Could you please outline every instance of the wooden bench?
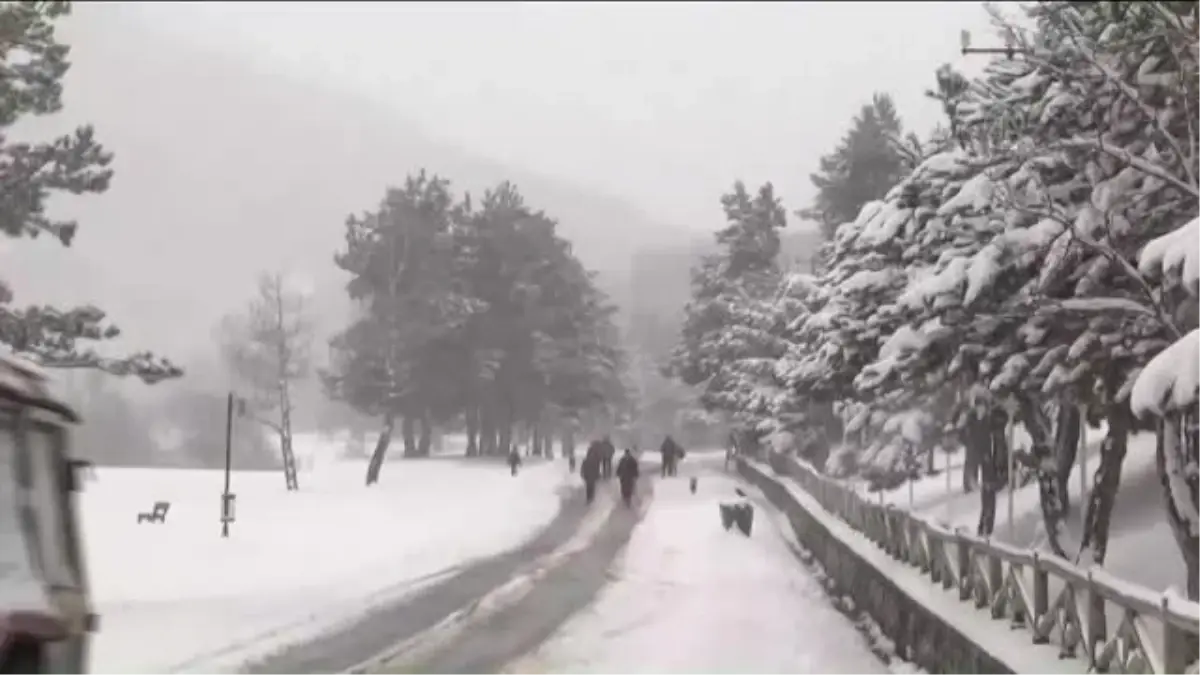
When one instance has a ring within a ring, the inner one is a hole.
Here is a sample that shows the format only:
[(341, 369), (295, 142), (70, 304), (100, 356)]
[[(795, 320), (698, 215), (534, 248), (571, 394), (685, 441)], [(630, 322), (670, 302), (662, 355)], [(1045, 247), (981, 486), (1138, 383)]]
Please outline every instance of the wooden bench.
[(153, 509), (149, 512), (138, 513), (137, 518), (137, 523), (139, 524), (147, 522), (152, 523), (165, 523), (166, 517), (170, 508), (170, 502), (162, 501), (154, 502)]

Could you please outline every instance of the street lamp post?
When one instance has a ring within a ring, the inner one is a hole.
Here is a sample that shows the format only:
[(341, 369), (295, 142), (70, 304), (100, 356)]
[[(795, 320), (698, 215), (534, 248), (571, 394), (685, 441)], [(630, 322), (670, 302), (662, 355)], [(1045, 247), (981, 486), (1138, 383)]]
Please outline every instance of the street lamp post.
[(225, 448), (224, 488), (221, 498), (221, 519), (222, 527), (221, 536), (226, 539), (229, 535), (229, 525), (235, 520), (235, 510), (234, 506), (236, 495), (230, 492), (232, 448), (232, 429), (236, 399), (239, 417), (244, 414), (245, 406), (244, 399), (236, 398), (234, 393), (230, 391), (227, 397)]

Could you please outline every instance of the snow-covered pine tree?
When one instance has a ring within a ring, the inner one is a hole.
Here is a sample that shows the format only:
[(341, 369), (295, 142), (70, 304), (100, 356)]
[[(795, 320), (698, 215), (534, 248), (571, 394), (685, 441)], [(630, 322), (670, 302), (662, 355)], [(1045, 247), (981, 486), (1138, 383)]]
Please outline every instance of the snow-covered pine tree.
[(715, 234), (722, 251), (706, 257), (693, 270), (692, 297), (687, 305), (679, 343), (673, 350), (667, 371), (688, 385), (701, 387), (701, 403), (708, 411), (719, 410), (732, 414), (754, 442), (758, 439), (757, 420), (766, 409), (770, 395), (760, 396), (755, 383), (769, 371), (769, 364), (763, 360), (778, 356), (779, 350), (764, 342), (773, 319), (766, 311), (764, 303), (775, 296), (780, 277), (777, 259), (780, 248), (779, 230), (786, 226), (786, 213), (769, 182), (752, 196), (739, 180), (732, 191), (721, 198), (728, 225)]
[[(888, 233), (904, 226), (913, 213), (902, 201), (901, 191), (893, 190), (885, 200), (868, 203), (855, 221), (841, 226), (829, 248), (826, 268), (817, 282), (820, 289), (805, 306), (807, 314), (794, 320), (793, 340), (804, 345), (803, 350), (796, 350), (778, 367), (780, 377), (789, 390), (789, 396), (800, 400), (784, 404), (795, 409), (803, 409), (810, 405), (837, 405), (848, 433), (865, 434), (865, 424), (874, 421), (881, 425), (885, 418), (872, 416), (874, 412), (888, 409), (890, 400), (860, 400), (855, 389), (855, 379), (864, 367), (874, 360), (882, 343), (898, 326), (897, 317), (879, 312), (906, 286), (908, 273), (903, 258), (903, 250)], [(855, 444), (845, 443), (839, 452), (834, 452), (835, 462), (829, 469), (853, 470), (864, 457), (854, 456)], [(850, 410), (855, 411), (852, 419), (847, 419)]]
[(1124, 265), (1120, 268), (1143, 291), (1137, 300), (1166, 326), (1174, 341), (1148, 361), (1129, 389), (1132, 412), (1141, 417), (1158, 415), (1157, 467), (1164, 492), (1167, 516), (1188, 571), (1187, 594), (1192, 601), (1200, 598), (1200, 469), (1200, 440), (1197, 433), (1198, 375), (1200, 368), (1200, 337), (1197, 298), (1200, 293), (1200, 223), (1195, 214), (1200, 205), (1198, 128), (1194, 104), (1198, 96), (1197, 7), (1194, 3), (1154, 3), (1149, 6), (1120, 7), (1129, 25), (1123, 33), (1114, 30), (1103, 38), (1138, 44), (1142, 48), (1117, 65), (1105, 60), (1104, 49), (1093, 49), (1095, 64), (1144, 123), (1152, 140), (1138, 158), (1137, 169), (1150, 174), (1169, 194), (1160, 197), (1159, 223), (1174, 228), (1142, 247), (1136, 272)]
[[(1125, 57), (1121, 42), (1113, 42), (1108, 55), (1098, 55), (1099, 38), (1129, 40), (1131, 28), (1115, 29), (1113, 21), (1132, 21), (1137, 12), (1113, 16), (1099, 5), (1071, 6), (1046, 3), (1031, 10), (1039, 29), (1023, 41), (1026, 60), (994, 62), (983, 79), (974, 83), (960, 126), (971, 140), (967, 147), (992, 165), (975, 179), (992, 193), (994, 218), (971, 255), (945, 256), (931, 285), (942, 288), (933, 304), (961, 300), (968, 323), (991, 331), (991, 345), (972, 370), (988, 377), (991, 396), (1016, 400), (1034, 439), (1034, 465), (1038, 469), (1048, 526), (1062, 510), (1050, 472), (1050, 443), (1042, 408), (1058, 402), (1059, 446), (1073, 449), (1071, 411), (1079, 401), (1108, 418), (1110, 430), (1084, 537), (1093, 558), (1102, 561), (1111, 503), (1131, 423), (1124, 401), (1134, 371), (1149, 353), (1161, 347), (1169, 327), (1146, 306), (1145, 284), (1129, 274), (1131, 257), (1147, 238), (1195, 208), (1168, 170), (1154, 165), (1180, 143), (1160, 127), (1158, 143), (1139, 130), (1162, 122), (1143, 116), (1149, 103), (1137, 104), (1109, 66)], [(1127, 70), (1134, 75), (1148, 69), (1136, 58)], [(1180, 111), (1167, 108), (1161, 117), (1177, 121)], [(1158, 101), (1186, 100), (1178, 96), (1159, 96)], [(967, 341), (958, 356), (972, 356)]]

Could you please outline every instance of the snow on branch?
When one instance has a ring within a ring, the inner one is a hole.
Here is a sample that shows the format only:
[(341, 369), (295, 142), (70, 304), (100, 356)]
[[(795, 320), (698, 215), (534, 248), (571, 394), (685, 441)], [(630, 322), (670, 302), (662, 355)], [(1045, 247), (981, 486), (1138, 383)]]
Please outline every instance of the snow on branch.
[(1175, 230), (1149, 242), (1142, 251), (1139, 257), (1138, 271), (1145, 275), (1152, 277), (1178, 275), (1186, 290), (1193, 296), (1200, 296), (1200, 218), (1193, 218), (1190, 222)]
[(1130, 406), (1138, 417), (1157, 415), (1194, 406), (1200, 398), (1200, 329), (1194, 329), (1153, 358), (1139, 374), (1131, 392)]
[(1053, 305), (1063, 310), (1085, 313), (1125, 312), (1153, 317), (1157, 316), (1153, 311), (1137, 301), (1116, 297), (1080, 297), (1052, 301)]
[(182, 369), (166, 358), (157, 356), (150, 352), (141, 352), (120, 358), (104, 357), (90, 350), (80, 353), (76, 352), (68, 355), (52, 357), (36, 352), (17, 352), (18, 355), (39, 365), (45, 369), (94, 369), (119, 377), (133, 376), (148, 384), (155, 384), (162, 381), (182, 377), (184, 373)]

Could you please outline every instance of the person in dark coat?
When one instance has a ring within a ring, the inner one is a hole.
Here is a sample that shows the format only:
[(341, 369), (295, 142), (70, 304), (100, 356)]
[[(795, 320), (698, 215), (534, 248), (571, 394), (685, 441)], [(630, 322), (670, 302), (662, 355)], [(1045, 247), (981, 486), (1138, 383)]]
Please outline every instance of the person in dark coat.
[(737, 439), (734, 433), (730, 432), (728, 440), (728, 447), (725, 456), (725, 471), (729, 472), (730, 463), (738, 456), (738, 448)]
[(613, 473), (613, 462), (616, 452), (615, 447), (607, 434), (600, 442), (602, 451), (601, 464), (601, 475), (606, 480), (612, 477)]
[(629, 449), (626, 449), (616, 468), (616, 473), (619, 483), (621, 495), (622, 499), (627, 507), (632, 507), (632, 500), (636, 484), (640, 471), (637, 460)]
[(682, 450), (669, 434), (667, 435), (660, 447), (661, 465), (661, 477), (676, 476), (676, 464), (683, 454)]
[(507, 458), (507, 462), (510, 467), (511, 475), (516, 476), (523, 461), (518, 451), (515, 447), (510, 450)]
[(586, 501), (590, 504), (594, 500), (596, 483), (600, 477), (604, 451), (599, 441), (594, 441), (589, 446), (581, 463), (580, 472), (585, 485)]

